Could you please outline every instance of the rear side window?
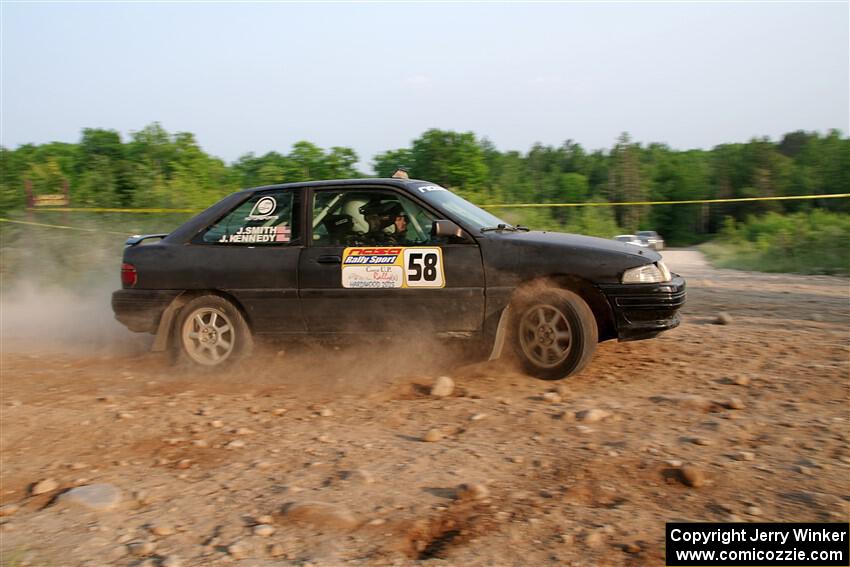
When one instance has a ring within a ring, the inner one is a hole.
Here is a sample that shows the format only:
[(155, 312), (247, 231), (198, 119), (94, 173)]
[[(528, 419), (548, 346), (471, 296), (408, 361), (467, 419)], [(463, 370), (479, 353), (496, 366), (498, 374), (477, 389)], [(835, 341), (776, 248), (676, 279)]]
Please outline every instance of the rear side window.
[(279, 190), (257, 193), (234, 209), (196, 238), (197, 243), (250, 246), (277, 246), (294, 244), (299, 241), (300, 229), (298, 225), (300, 193), (293, 190)]

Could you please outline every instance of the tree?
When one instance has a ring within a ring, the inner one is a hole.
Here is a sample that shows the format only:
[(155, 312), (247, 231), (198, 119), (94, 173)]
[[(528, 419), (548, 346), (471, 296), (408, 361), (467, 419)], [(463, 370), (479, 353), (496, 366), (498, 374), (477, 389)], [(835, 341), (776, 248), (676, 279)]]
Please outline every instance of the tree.
[[(631, 143), (628, 133), (623, 132), (620, 136), (612, 152), (612, 166), (609, 176), (609, 195), (614, 202), (639, 202), (645, 200), (645, 188), (641, 184), (640, 175), (639, 146)], [(630, 206), (626, 207), (618, 207), (617, 215), (618, 223), (627, 230), (633, 232), (637, 230), (645, 213), (645, 207), (639, 206)]]

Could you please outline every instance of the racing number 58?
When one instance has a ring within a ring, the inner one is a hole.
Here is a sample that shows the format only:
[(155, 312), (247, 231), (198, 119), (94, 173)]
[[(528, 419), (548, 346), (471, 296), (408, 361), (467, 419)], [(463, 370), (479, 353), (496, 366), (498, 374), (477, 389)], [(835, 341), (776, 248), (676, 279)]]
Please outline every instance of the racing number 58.
[(407, 287), (443, 287), (443, 276), (441, 252), (440, 248), (412, 248), (404, 250), (404, 262), (406, 270)]
[(434, 282), (437, 278), (437, 270), (438, 256), (434, 253), (427, 253), (413, 252), (409, 254), (408, 273), (408, 281), (419, 281), (423, 279), (428, 282)]

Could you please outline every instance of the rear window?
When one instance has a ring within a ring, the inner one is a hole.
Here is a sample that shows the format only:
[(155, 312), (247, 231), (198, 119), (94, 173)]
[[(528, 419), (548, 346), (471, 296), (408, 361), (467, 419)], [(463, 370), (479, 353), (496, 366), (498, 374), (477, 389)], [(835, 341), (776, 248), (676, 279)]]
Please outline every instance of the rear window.
[(298, 242), (300, 233), (298, 225), (298, 205), (300, 194), (293, 190), (277, 190), (257, 193), (224, 216), (195, 239), (196, 243), (245, 246), (275, 246), (288, 245)]

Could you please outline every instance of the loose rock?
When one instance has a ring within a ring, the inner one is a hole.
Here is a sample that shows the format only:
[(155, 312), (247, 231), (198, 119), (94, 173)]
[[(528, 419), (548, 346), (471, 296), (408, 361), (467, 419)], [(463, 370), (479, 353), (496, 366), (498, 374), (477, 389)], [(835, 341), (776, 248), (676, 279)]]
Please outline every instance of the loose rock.
[(744, 386), (749, 386), (749, 385), (751, 381), (749, 377), (745, 375), (741, 375), (734, 378), (733, 382), (735, 385)]
[(576, 418), (581, 421), (587, 423), (594, 423), (602, 420), (612, 415), (612, 413), (606, 410), (605, 410), (595, 408), (587, 410), (576, 412)]
[(454, 382), (449, 376), (439, 376), (436, 380), (433, 386), (432, 386), (430, 394), (436, 397), (447, 397), (452, 394), (455, 386)]
[(122, 502), (122, 494), (121, 490), (112, 484), (104, 483), (95, 484), (80, 486), (69, 490), (59, 496), (58, 501), (59, 503), (79, 506), (93, 510), (102, 511), (107, 511), (115, 508)]
[(489, 495), (489, 490), (485, 485), (477, 483), (465, 483), (458, 486), (456, 492), (457, 498), (460, 500), (481, 500), (487, 498)]
[(715, 320), (714, 319), (714, 324), (721, 325), (729, 325), (733, 323), (733, 319), (728, 313), (724, 312), (719, 312)]
[(287, 504), (283, 510), (283, 514), (286, 519), (307, 523), (320, 527), (325, 527), (341, 529), (353, 529), (358, 523), (356, 516), (349, 510), (343, 506), (321, 502), (304, 501)]
[(707, 398), (695, 395), (686, 395), (675, 398), (672, 398), (672, 400), (687, 409), (706, 412), (712, 411), (715, 407), (715, 403)]
[(242, 541), (238, 541), (228, 546), (227, 549), (228, 554), (235, 559), (239, 559), (244, 558), (250, 553), (251, 548), (247, 543)]
[(153, 554), (156, 548), (155, 542), (145, 541), (137, 541), (128, 544), (127, 546), (129, 553), (136, 557), (144, 557)]
[(428, 442), (435, 442), (439, 441), (443, 439), (443, 433), (438, 429), (429, 429), (423, 437), (423, 441)]
[(56, 490), (59, 486), (58, 482), (52, 478), (48, 478), (40, 481), (32, 485), (30, 489), (30, 495), (38, 495), (42, 494)]
[(586, 534), (584, 538), (584, 543), (589, 547), (599, 547), (604, 541), (604, 534), (602, 530), (595, 530)]
[(276, 530), (273, 526), (266, 524), (260, 524), (253, 527), (253, 534), (262, 537), (268, 537), (274, 534)]
[(182, 567), (182, 562), (178, 556), (174, 555), (170, 555), (165, 557), (160, 564), (161, 567)]
[(728, 409), (739, 410), (745, 409), (746, 406), (740, 398), (731, 398), (722, 405)]
[(634, 554), (640, 553), (642, 549), (640, 546), (634, 543), (628, 543), (623, 546), (623, 550), (627, 553)]
[(154, 524), (150, 529), (151, 533), (158, 536), (168, 536), (173, 535), (176, 531), (174, 527), (170, 525), (166, 524)]
[(560, 403), (562, 400), (561, 396), (555, 392), (547, 392), (542, 395), (543, 402), (552, 403)]
[(705, 476), (701, 469), (692, 464), (686, 464), (679, 471), (681, 480), (685, 485), (696, 488), (703, 486), (705, 483)]
[(366, 484), (370, 484), (374, 482), (374, 478), (372, 474), (368, 471), (360, 469), (355, 469), (357, 470), (345, 471), (344, 476), (345, 480), (363, 483)]

